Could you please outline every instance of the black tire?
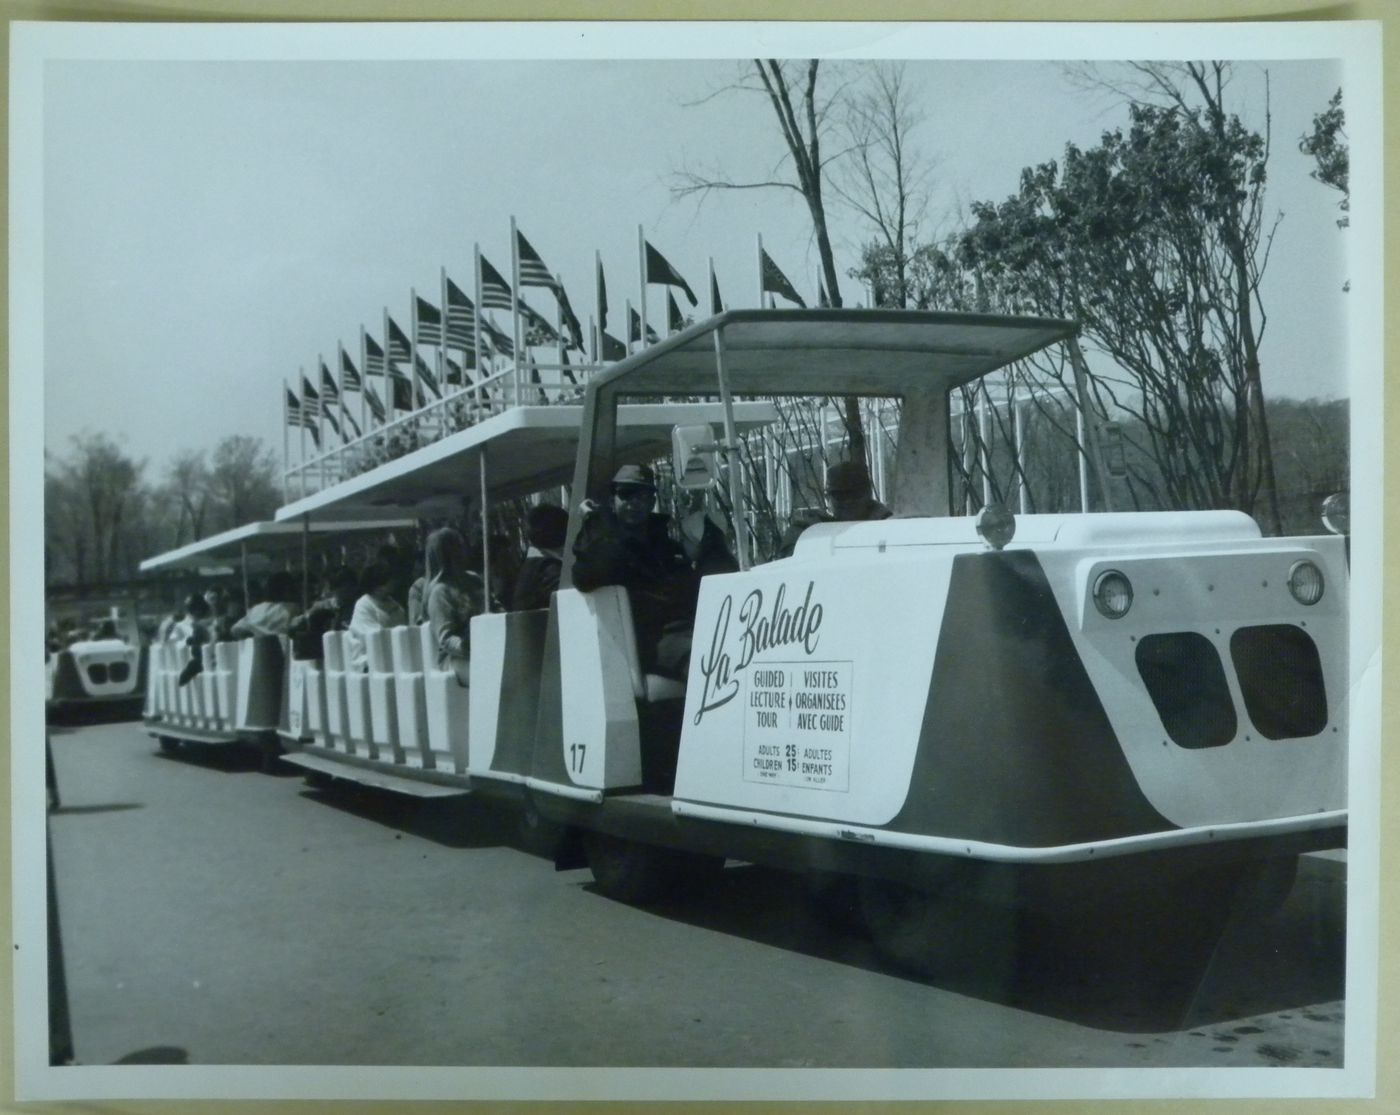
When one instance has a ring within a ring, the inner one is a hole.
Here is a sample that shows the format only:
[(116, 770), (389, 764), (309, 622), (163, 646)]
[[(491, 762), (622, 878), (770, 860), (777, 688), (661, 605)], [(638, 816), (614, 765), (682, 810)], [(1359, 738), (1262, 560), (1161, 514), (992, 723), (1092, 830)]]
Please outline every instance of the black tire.
[(712, 882), (723, 867), (723, 858), (663, 848), (596, 832), (587, 832), (584, 837), (584, 846), (588, 864), (598, 889), (607, 896), (631, 904), (644, 905), (658, 901), (684, 890), (700, 889)]
[(157, 738), (160, 751), (167, 754), (172, 754), (178, 751), (180, 747), (179, 741), (171, 737), (165, 736), (161, 736)]
[(1235, 892), (1232, 912), (1235, 916), (1250, 920), (1261, 920), (1277, 913), (1282, 909), (1293, 889), (1298, 874), (1299, 858), (1294, 855), (1273, 857), (1247, 865), (1242, 871)]
[(566, 834), (565, 826), (548, 820), (541, 815), (532, 794), (526, 792), (523, 798), (517, 821), (517, 836), (520, 848), (528, 853), (552, 859), (556, 857)]
[(1015, 963), (1017, 914), (1012, 907), (988, 902), (976, 895), (976, 865), (966, 864), (949, 871), (947, 879), (923, 888), (874, 878), (861, 878), (858, 886), (861, 916), (877, 950), (896, 967), (924, 977), (937, 977), (967, 973), (982, 977), (1009, 972)]

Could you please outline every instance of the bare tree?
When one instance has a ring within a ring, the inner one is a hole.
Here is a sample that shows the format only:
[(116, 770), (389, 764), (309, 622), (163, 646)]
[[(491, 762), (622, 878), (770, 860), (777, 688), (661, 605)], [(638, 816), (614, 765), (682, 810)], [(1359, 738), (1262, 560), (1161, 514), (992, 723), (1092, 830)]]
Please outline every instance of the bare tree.
[[(803, 199), (810, 216), (829, 304), (834, 307), (842, 306), (839, 278), (829, 236), (824, 197), (824, 182), (828, 165), (837, 156), (824, 152), (823, 146), (832, 125), (832, 111), (842, 92), (841, 86), (830, 96), (818, 95), (819, 59), (810, 59), (803, 63), (773, 59), (753, 59), (752, 68), (721, 93), (733, 91), (762, 94), (772, 106), (786, 149), (768, 178), (741, 181), (724, 174), (681, 170), (673, 176), (672, 192), (675, 197), (704, 196), (716, 191), (776, 188), (796, 191)], [(843, 417), (851, 456), (864, 457), (866, 448), (863, 424), (857, 399), (844, 400)], [(782, 168), (789, 163), (791, 177), (782, 177)]]
[(245, 435), (232, 435), (221, 440), (212, 452), (209, 469), (209, 489), (214, 502), (222, 529), (231, 529), (249, 522), (270, 518), (280, 503), (280, 495), (276, 481), (276, 464), (271, 452), (260, 439)]
[(132, 461), (107, 434), (86, 431), (72, 438), (70, 456), (62, 459), (50, 457), (46, 462), (46, 525), (51, 550), (69, 555), (75, 580), (107, 581), (131, 575), (133, 571), (128, 555), (134, 550), (128, 538), (136, 518), (133, 513), (139, 503), (145, 462)]
[(850, 91), (842, 126), (847, 140), (846, 157), (836, 166), (832, 184), (835, 195), (868, 222), (875, 234), (874, 242), (866, 246), (864, 266), (852, 274), (871, 281), (877, 305), (907, 306), (911, 297), (909, 267), (921, 220), (927, 206), (933, 163), (913, 142), (913, 133), (925, 116), (915, 108), (906, 79), (905, 66), (901, 63), (875, 65), (868, 86)]
[(176, 509), (175, 544), (179, 545), (187, 541), (197, 541), (205, 536), (205, 527), (211, 496), (209, 471), (204, 451), (179, 450), (172, 458), (167, 468), (167, 478), (163, 493), (166, 501)]

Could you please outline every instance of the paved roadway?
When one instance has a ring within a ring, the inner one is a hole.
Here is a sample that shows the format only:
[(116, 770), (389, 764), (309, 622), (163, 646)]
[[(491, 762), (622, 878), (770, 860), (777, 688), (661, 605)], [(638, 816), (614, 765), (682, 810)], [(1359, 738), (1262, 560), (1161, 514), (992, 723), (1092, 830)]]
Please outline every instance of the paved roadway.
[(1231, 926), (1212, 955), (1181, 963), (1082, 942), (1073, 925), (1029, 940), (1016, 966), (928, 982), (889, 971), (860, 932), (823, 923), (787, 876), (734, 864), (714, 890), (651, 911), (628, 907), (596, 894), (586, 871), (561, 871), (516, 845), (513, 818), (466, 800), (423, 804), (352, 789), (314, 790), (295, 775), (262, 775), (251, 759), (218, 749), (162, 756), (138, 725), (128, 721), (54, 730), (53, 745), (63, 804), (50, 820), (77, 1056), (83, 1063), (304, 1064), (939, 1067), (1339, 1065), (1342, 1057), (1344, 884), (1339, 862), (1311, 862), (1283, 911), (1265, 923)]

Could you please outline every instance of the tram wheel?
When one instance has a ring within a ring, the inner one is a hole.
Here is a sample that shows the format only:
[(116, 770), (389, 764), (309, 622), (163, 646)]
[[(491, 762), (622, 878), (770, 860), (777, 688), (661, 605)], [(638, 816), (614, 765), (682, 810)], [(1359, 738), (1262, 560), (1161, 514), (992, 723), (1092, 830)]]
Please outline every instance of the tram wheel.
[(517, 823), (517, 832), (521, 847), (526, 852), (548, 858), (555, 858), (566, 833), (565, 827), (542, 816), (532, 794), (527, 792), (523, 797)]
[(1007, 970), (1014, 961), (1017, 915), (1013, 907), (981, 901), (973, 893), (974, 874), (955, 870), (946, 881), (926, 889), (875, 878), (861, 878), (858, 889), (861, 917), (877, 950), (897, 967), (926, 978), (961, 973), (985, 975)]
[(1234, 897), (1234, 910), (1239, 916), (1253, 920), (1263, 919), (1275, 914), (1283, 907), (1294, 887), (1300, 862), (1296, 855), (1273, 857), (1249, 864), (1241, 873)]
[(158, 737), (158, 745), (161, 752), (168, 754), (174, 753), (178, 751), (180, 746), (179, 741), (171, 737), (166, 736)]
[(649, 845), (597, 832), (587, 832), (584, 836), (584, 847), (588, 865), (599, 890), (610, 897), (633, 904), (649, 904), (684, 890), (702, 888), (715, 878), (724, 865), (722, 858)]

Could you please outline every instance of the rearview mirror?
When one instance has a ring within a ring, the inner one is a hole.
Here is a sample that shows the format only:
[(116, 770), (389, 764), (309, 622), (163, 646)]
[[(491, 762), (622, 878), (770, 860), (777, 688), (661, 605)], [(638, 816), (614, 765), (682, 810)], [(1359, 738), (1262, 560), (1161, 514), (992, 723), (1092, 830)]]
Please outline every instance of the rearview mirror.
[(676, 482), (682, 489), (697, 489), (706, 487), (720, 476), (715, 453), (719, 447), (715, 432), (710, 425), (675, 426), (672, 433), (673, 465)]

